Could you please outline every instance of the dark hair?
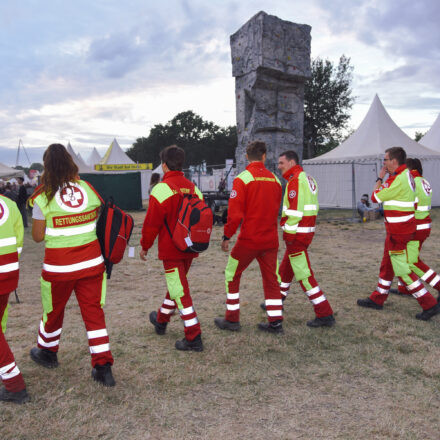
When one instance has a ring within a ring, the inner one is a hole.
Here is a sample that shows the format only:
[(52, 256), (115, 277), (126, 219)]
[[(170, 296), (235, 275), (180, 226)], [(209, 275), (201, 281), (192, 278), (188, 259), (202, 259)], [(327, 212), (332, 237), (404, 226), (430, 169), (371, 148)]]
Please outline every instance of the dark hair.
[(24, 178), (22, 177), (17, 177), (17, 180), (21, 182), (22, 184), (24, 182)]
[(363, 194), (361, 198), (361, 200), (364, 199), (366, 199), (366, 203), (365, 203), (367, 207), (370, 207), (369, 196), (368, 194)]
[(246, 153), (247, 155), (249, 160), (262, 160), (264, 154), (266, 154), (267, 148), (266, 149), (266, 144), (262, 141), (253, 141), (248, 144), (246, 148)]
[(159, 183), (160, 179), (160, 174), (158, 173), (152, 173), (150, 180), (150, 186)]
[(409, 170), (416, 170), (422, 177), (423, 175), (423, 170), (422, 165), (420, 160), (416, 158), (409, 158), (406, 160), (406, 164)]
[(280, 157), (285, 156), (288, 161), (294, 160), (296, 164), (299, 164), (299, 159), (298, 155), (295, 151), (291, 150), (286, 150), (288, 151), (283, 152), (278, 156)]
[(405, 164), (406, 158), (406, 154), (405, 150), (401, 147), (392, 147), (385, 150), (385, 152), (389, 154), (389, 158), (392, 159), (396, 159), (399, 165), (401, 165)]
[(183, 165), (185, 161), (185, 151), (181, 148), (176, 145), (172, 145), (165, 148), (160, 152), (160, 156), (162, 163), (165, 163), (170, 170), (175, 171), (182, 171)]
[(44, 167), (44, 171), (41, 179), (42, 183), (42, 190), (46, 195), (48, 202), (52, 200), (57, 191), (70, 183), (78, 180), (78, 168), (65, 147), (61, 144), (51, 144), (46, 150), (43, 156)]

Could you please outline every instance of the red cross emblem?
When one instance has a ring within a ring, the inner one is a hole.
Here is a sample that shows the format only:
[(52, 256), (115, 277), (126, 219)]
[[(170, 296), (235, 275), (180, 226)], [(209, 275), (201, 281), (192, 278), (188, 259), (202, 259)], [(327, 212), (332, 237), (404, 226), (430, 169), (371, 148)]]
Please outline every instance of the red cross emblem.
[(72, 187), (66, 187), (61, 191), (61, 195), (60, 193), (62, 203), (66, 205), (71, 208), (78, 208), (83, 204), (84, 198), (82, 193), (78, 188)]
[(431, 186), (430, 185), (426, 180), (422, 179), (422, 185), (425, 193), (428, 197), (431, 194), (432, 190)]
[(0, 199), (0, 226), (4, 224), (7, 220), (9, 216), (9, 210), (6, 204), (3, 200)]
[(308, 180), (310, 189), (313, 194), (315, 194), (317, 189), (314, 179), (310, 176), (308, 176)]
[(2, 204), (0, 204), (0, 220), (3, 218), (4, 214), (4, 210)]

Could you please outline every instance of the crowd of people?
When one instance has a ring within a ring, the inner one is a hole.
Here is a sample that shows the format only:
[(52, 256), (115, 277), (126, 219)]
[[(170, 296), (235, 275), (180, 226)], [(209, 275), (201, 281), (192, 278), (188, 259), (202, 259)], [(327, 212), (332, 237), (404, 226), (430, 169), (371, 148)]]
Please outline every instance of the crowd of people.
[[(331, 305), (316, 279), (310, 264), (308, 249), (314, 237), (319, 206), (317, 182), (302, 169), (297, 153), (291, 150), (282, 152), (278, 158), (278, 168), (286, 182), (284, 196), (280, 180), (264, 166), (267, 152), (265, 142), (255, 141), (247, 145), (246, 154), (249, 165), (234, 179), (221, 248), (226, 253), (230, 252), (225, 271), (226, 307), (224, 316), (215, 318), (214, 323), (221, 331), (240, 331), (240, 282), (242, 274), (253, 260), (258, 260), (265, 300), (260, 306), (267, 313), (267, 321), (258, 324), (258, 331), (274, 334), (283, 334), (283, 305), (294, 277), (300, 285), (314, 310), (315, 317), (306, 323), (311, 328), (333, 327), (336, 323)], [(86, 329), (92, 365), (91, 378), (105, 386), (115, 386), (112, 370), (113, 361), (103, 309), (106, 292), (106, 279), (103, 259), (96, 233), (96, 224), (102, 200), (91, 185), (79, 178), (77, 167), (63, 145), (51, 144), (44, 154), (44, 171), (41, 184), (28, 200), (33, 209), (32, 238), (37, 242), (45, 241), (45, 253), (40, 283), (43, 312), (38, 328), (37, 344), (30, 352), (31, 359), (45, 368), (57, 368), (57, 357), (66, 303), (74, 290)], [(398, 278), (398, 293), (413, 296), (423, 309), (415, 318), (426, 321), (440, 312), (439, 303), (424, 286), (423, 281), (440, 290), (440, 276), (420, 258), (420, 251), (431, 230), (430, 216), (432, 188), (424, 177), (420, 160), (406, 158), (406, 153), (400, 146), (386, 149), (384, 161), (371, 197), (373, 203), (382, 204), (387, 234), (377, 287), (369, 297), (357, 301), (358, 306), (380, 310), (387, 299), (394, 276)], [(204, 350), (201, 327), (191, 296), (188, 280), (188, 272), (197, 253), (180, 251), (174, 244), (171, 229), (177, 221), (183, 193), (202, 200), (203, 195), (194, 183), (186, 179), (182, 171), (185, 159), (184, 150), (173, 144), (162, 151), (160, 156), (164, 176), (151, 187), (149, 204), (142, 230), (140, 258), (145, 261), (154, 242), (158, 237), (158, 257), (163, 263), (167, 290), (160, 306), (148, 315), (157, 335), (164, 335), (171, 318), (177, 311), (183, 323), (185, 336), (174, 343), (177, 350), (199, 352)], [(24, 231), (22, 215), (16, 203), (5, 195), (0, 195), (0, 374), (4, 386), (0, 391), (0, 400), (19, 403), (29, 400), (24, 380), (4, 336), (9, 294), (17, 288)], [(277, 260), (279, 246), (278, 221), (280, 206), (282, 210), (280, 225), (283, 231), (285, 250), (280, 267)], [(240, 227), (236, 243), (230, 251), (229, 243)]]

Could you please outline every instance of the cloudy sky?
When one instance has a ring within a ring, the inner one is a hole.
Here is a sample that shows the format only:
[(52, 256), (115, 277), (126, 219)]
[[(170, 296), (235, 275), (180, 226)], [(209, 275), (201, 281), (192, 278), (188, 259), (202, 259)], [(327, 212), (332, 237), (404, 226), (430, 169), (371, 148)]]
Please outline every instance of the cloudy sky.
[[(40, 160), (43, 149), (52, 142), (70, 143), (85, 158), (95, 145), (102, 154), (115, 136), (125, 150), (140, 136), (147, 136), (153, 124), (166, 122), (179, 112), (190, 109), (222, 126), (235, 124), (234, 80), (231, 75), (229, 37), (260, 9), (286, 20), (312, 25), (312, 55), (337, 61), (342, 53), (351, 58), (354, 69), (353, 94), (356, 98), (350, 126), (357, 128), (376, 92), (394, 120), (411, 137), (416, 131), (427, 131), (440, 111), (440, 2), (436, 0), (358, 0), (351, 2), (343, 0), (209, 0), (92, 0), (0, 0), (0, 162), (14, 164), (18, 142), (21, 138), (33, 161)], [(27, 165), (23, 156), (21, 163)]]

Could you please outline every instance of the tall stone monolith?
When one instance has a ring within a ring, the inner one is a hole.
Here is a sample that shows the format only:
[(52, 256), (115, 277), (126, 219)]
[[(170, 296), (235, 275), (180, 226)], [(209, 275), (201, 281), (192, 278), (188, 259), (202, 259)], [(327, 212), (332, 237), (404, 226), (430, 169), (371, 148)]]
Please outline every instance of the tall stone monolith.
[(275, 171), (279, 153), (292, 148), (302, 157), (303, 143), (304, 95), (304, 82), (310, 75), (310, 47), (311, 43), (310, 26), (285, 21), (261, 11), (252, 18), (230, 37), (233, 75), (236, 79), (236, 106), (238, 141), (236, 159), (238, 172), (246, 167), (245, 148), (250, 141), (259, 140), (266, 142), (268, 149), (266, 165), (271, 171)]

